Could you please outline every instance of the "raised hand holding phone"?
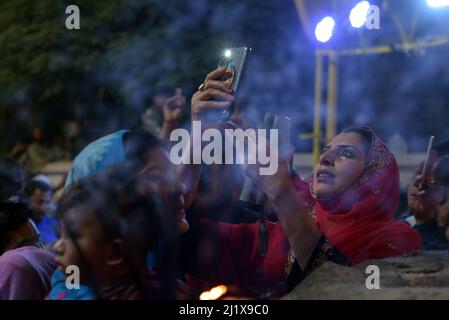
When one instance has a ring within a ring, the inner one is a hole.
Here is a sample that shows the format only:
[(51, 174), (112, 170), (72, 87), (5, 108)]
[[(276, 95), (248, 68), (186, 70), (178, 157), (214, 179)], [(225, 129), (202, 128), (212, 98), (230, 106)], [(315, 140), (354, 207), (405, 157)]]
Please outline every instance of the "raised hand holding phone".
[[(220, 59), (218, 65), (217, 70), (223, 70), (224, 73), (216, 80), (220, 81), (226, 88), (226, 91), (235, 96), (237, 92), (239, 84), (240, 83), (247, 55), (247, 53), (251, 50), (246, 47), (234, 48), (226, 49)], [(223, 110), (210, 110), (205, 114), (204, 119), (207, 122), (214, 122), (220, 120), (227, 120), (234, 113), (234, 101)], [(200, 86), (199, 90), (204, 92), (208, 87), (206, 81)], [(222, 97), (212, 97), (211, 100), (218, 101), (223, 101)]]
[(163, 119), (164, 123), (174, 124), (178, 124), (182, 117), (185, 107), (186, 102), (185, 98), (182, 93), (182, 88), (177, 88), (174, 95), (166, 100), (163, 107)]
[(225, 68), (216, 69), (208, 74), (196, 93), (192, 96), (191, 103), (191, 109), (192, 121), (199, 121), (214, 122), (220, 119), (214, 119), (214, 121), (208, 121), (211, 113), (217, 114), (221, 114), (226, 111), (229, 106), (234, 102), (235, 98), (232, 94), (232, 89), (223, 81), (221, 79), (226, 76), (227, 72)]
[(426, 158), (425, 158), (423, 167), (421, 175), (423, 178), (419, 181), (418, 188), (420, 190), (422, 190), (424, 182), (432, 180), (431, 179), (431, 165), (430, 167), (431, 162), (430, 160), (432, 147), (435, 137), (431, 136), (429, 140), (428, 146), (426, 154)]

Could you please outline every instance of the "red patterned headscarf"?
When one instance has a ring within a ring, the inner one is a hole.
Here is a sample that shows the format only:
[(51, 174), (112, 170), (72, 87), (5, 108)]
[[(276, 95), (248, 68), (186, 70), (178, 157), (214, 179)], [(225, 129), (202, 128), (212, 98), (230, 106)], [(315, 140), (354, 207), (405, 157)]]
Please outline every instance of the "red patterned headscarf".
[(393, 217), (396, 212), (399, 202), (399, 169), (395, 158), (386, 145), (373, 133), (373, 140), (367, 160), (367, 166), (364, 172), (352, 186), (340, 195), (329, 201), (316, 201), (315, 208), (319, 228), (334, 245), (354, 264), (368, 260), (402, 255), (421, 249), (421, 238), (419, 234), (404, 222), (393, 221)]

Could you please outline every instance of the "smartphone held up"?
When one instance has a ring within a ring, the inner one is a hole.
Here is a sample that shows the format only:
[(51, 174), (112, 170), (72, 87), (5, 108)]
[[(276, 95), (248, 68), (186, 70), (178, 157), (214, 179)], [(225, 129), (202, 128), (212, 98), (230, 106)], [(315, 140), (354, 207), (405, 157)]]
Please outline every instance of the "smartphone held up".
[[(230, 48), (225, 50), (220, 58), (218, 65), (218, 69), (226, 68), (226, 74), (221, 80), (228, 84), (232, 91), (234, 95), (236, 95), (240, 84), (246, 60), (248, 53), (253, 49), (246, 47), (238, 47), (234, 48)], [(227, 120), (234, 113), (235, 101), (227, 110), (223, 111), (210, 111), (206, 116), (206, 122), (212, 122), (220, 120)]]

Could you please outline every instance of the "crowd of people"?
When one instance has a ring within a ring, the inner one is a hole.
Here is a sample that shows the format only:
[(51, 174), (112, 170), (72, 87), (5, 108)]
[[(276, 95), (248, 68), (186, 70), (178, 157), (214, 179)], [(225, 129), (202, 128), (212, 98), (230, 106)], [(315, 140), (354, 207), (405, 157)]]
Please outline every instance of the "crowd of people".
[[(349, 267), (370, 260), (404, 255), (420, 250), (449, 250), (449, 158), (446, 144), (436, 145), (426, 166), (422, 162), (407, 189), (408, 211), (398, 216), (397, 211), (400, 199), (399, 168), (394, 156), (374, 131), (367, 127), (350, 127), (333, 137), (325, 146), (309, 180), (305, 180), (291, 167), (292, 149), (279, 153), (278, 170), (274, 175), (260, 175), (260, 164), (233, 165), (173, 164), (169, 159), (170, 132), (181, 125), (181, 118), (186, 109), (186, 99), (179, 90), (164, 92), (142, 116), (142, 126), (129, 130), (120, 130), (91, 142), (75, 158), (65, 181), (64, 194), (58, 199), (54, 199), (54, 187), (47, 177), (39, 173), (39, 164), (23, 168), (14, 159), (1, 159), (0, 167), (0, 299), (96, 300), (153, 299), (198, 299), (201, 293), (219, 285), (227, 285), (234, 296), (258, 299), (274, 299), (282, 297), (327, 260)], [(236, 99), (226, 82), (220, 81), (228, 70), (218, 69), (210, 73), (191, 100), (191, 120), (205, 123), (208, 112), (227, 109)], [(253, 206), (238, 200), (246, 175), (266, 198), (264, 205)], [(210, 128), (226, 129), (229, 124), (224, 120), (208, 121), (203, 130)], [(233, 116), (232, 122), (248, 129), (252, 125), (241, 116)]]

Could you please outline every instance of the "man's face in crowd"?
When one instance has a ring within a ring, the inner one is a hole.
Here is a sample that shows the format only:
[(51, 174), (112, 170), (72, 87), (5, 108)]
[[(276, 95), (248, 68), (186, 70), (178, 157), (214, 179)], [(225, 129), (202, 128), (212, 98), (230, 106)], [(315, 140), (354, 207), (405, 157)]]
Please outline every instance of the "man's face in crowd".
[(35, 219), (40, 219), (47, 211), (50, 204), (52, 200), (52, 191), (45, 191), (41, 189), (37, 188), (34, 192), (30, 199), (32, 208), (33, 208), (34, 216)]
[(32, 134), (35, 141), (39, 141), (42, 140), (43, 135), (42, 133), (42, 129), (38, 127), (37, 127), (33, 129)]

